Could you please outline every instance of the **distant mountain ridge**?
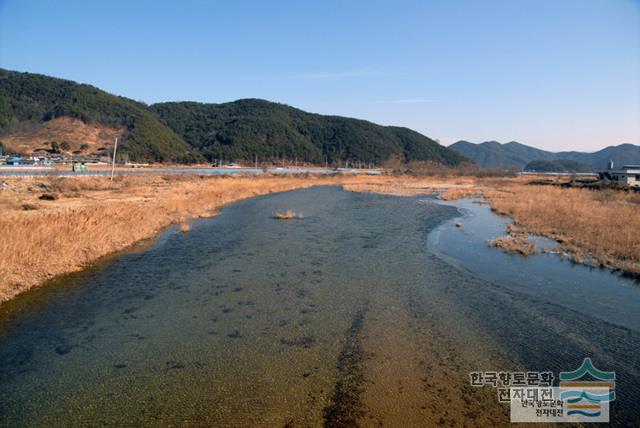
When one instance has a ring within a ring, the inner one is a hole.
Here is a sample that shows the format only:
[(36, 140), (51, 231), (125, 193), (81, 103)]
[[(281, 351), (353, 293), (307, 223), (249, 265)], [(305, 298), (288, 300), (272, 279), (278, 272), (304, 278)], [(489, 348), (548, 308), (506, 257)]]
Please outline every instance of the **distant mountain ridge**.
[(582, 163), (567, 159), (560, 159), (556, 160), (535, 160), (527, 163), (522, 170), (530, 172), (550, 172), (573, 173), (581, 173), (592, 172), (593, 168), (590, 166)]
[(539, 149), (513, 141), (505, 144), (493, 141), (476, 144), (466, 141), (458, 141), (448, 147), (474, 161), (479, 166), (489, 168), (502, 168), (523, 170), (527, 164), (536, 161), (572, 161), (576, 163), (575, 168), (582, 171), (586, 165), (591, 171), (605, 168), (609, 160), (613, 160), (615, 165), (630, 164), (640, 164), (640, 146), (629, 144), (623, 144), (616, 146), (610, 146), (593, 153), (572, 151), (564, 152), (552, 152)]
[(256, 157), (261, 161), (296, 160), (300, 162), (341, 164), (358, 162), (380, 165), (392, 156), (408, 161), (426, 161), (453, 166), (470, 161), (458, 153), (415, 131), (405, 128), (381, 125), (358, 119), (309, 113), (286, 105), (257, 99), (247, 99), (221, 104), (208, 104), (192, 102), (176, 102), (148, 105), (123, 97), (110, 94), (95, 87), (49, 76), (0, 69), (0, 151), (27, 153), (58, 153), (61, 146), (66, 154), (99, 158), (111, 152), (115, 137), (119, 138), (118, 152), (121, 159), (136, 161), (191, 163), (217, 160), (253, 162)]

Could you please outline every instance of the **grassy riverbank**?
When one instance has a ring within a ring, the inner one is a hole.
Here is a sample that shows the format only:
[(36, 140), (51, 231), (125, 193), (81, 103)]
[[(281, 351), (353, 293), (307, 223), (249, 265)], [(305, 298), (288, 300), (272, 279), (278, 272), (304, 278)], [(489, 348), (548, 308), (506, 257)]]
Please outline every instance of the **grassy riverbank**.
[(139, 241), (151, 238), (172, 224), (183, 224), (182, 230), (187, 230), (189, 218), (213, 216), (221, 206), (244, 198), (319, 185), (344, 185), (346, 190), (408, 195), (440, 193), (444, 199), (454, 199), (481, 194), (498, 213), (511, 216), (520, 228), (558, 240), (563, 248), (577, 261), (589, 260), (640, 275), (640, 243), (637, 238), (640, 227), (640, 195), (611, 190), (601, 191), (530, 185), (527, 178), (516, 178), (349, 176), (299, 176), (295, 177), (273, 176), (218, 177), (181, 175), (143, 175), (139, 176), (119, 176), (111, 183), (107, 177), (22, 177), (5, 178), (0, 181), (0, 230), (4, 231), (0, 244), (0, 302), (8, 300), (16, 295), (57, 275), (77, 271), (99, 258), (126, 248)]
[(452, 200), (476, 195), (481, 196), (498, 214), (511, 216), (516, 227), (509, 228), (516, 232), (499, 242), (507, 244), (505, 250), (524, 254), (530, 253), (529, 242), (522, 239), (522, 232), (534, 233), (551, 238), (559, 242), (561, 250), (569, 254), (572, 260), (621, 270), (634, 276), (640, 276), (640, 193), (629, 193), (619, 190), (596, 190), (532, 184), (535, 180), (529, 177), (497, 178), (451, 177), (444, 179), (430, 177), (421, 179), (399, 178), (397, 182), (359, 183), (345, 186), (350, 191), (369, 191), (399, 195), (413, 195), (434, 192), (440, 193), (443, 199)]
[(512, 217), (515, 223), (523, 227), (528, 231), (554, 239), (560, 243), (562, 250), (568, 252), (574, 261), (617, 268), (634, 275), (640, 275), (640, 193), (628, 193), (616, 190), (594, 190), (533, 185), (528, 185), (520, 181), (516, 181), (505, 186), (495, 187), (484, 192), (486, 198), (497, 213)]
[(0, 247), (0, 303), (54, 276), (79, 270), (96, 259), (121, 250), (141, 240), (152, 238), (171, 224), (188, 222), (190, 218), (212, 216), (223, 205), (249, 197), (334, 182), (331, 178), (275, 177), (204, 177), (185, 175), (146, 175), (142, 176), (121, 176), (111, 183), (107, 177), (9, 178), (3, 180), (0, 195), (0, 229), (4, 234)]

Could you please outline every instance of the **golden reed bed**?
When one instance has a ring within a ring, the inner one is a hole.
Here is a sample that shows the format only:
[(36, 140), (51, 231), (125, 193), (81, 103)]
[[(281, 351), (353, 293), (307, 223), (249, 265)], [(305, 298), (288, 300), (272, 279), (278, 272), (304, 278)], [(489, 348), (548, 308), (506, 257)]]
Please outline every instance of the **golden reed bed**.
[[(320, 185), (343, 185), (346, 190), (408, 195), (439, 193), (447, 200), (482, 194), (498, 213), (510, 215), (521, 228), (559, 240), (575, 259), (592, 258), (605, 265), (623, 269), (632, 273), (640, 273), (640, 196), (617, 191), (598, 191), (527, 185), (525, 179), (456, 177), (331, 176), (296, 176), (223, 177), (176, 175), (146, 175), (142, 176), (120, 176), (112, 183), (106, 177), (26, 178), (0, 178), (0, 229), (3, 235), (0, 241), (0, 302), (8, 300), (16, 295), (57, 275), (79, 270), (96, 259), (121, 250), (139, 241), (151, 238), (172, 224), (181, 223), (184, 231), (188, 230), (188, 219), (196, 217), (212, 216), (224, 204), (259, 195)], [(40, 200), (41, 195), (53, 195), (53, 200)]]

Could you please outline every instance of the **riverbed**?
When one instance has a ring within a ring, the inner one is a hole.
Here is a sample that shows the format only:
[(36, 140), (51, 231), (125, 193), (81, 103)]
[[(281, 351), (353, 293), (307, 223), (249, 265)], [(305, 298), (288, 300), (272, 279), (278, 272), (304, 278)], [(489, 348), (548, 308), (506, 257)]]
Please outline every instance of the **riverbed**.
[[(494, 219), (473, 225), (473, 206), (446, 205), (428, 199), (345, 192), (337, 187), (319, 187), (249, 199), (224, 208), (218, 217), (196, 221), (188, 234), (172, 228), (155, 241), (24, 294), (0, 308), (0, 426), (94, 425), (337, 426), (346, 424), (412, 426), (439, 425), (507, 425), (509, 407), (498, 403), (496, 390), (469, 386), (470, 371), (538, 370), (559, 372), (576, 369), (587, 356), (602, 370), (615, 370), (618, 399), (612, 405), (613, 424), (626, 425), (640, 420), (635, 402), (640, 396), (638, 308), (640, 304), (638, 287), (609, 273), (582, 268), (579, 274), (546, 275), (540, 280), (540, 270), (557, 262), (552, 256), (511, 257), (479, 243), (484, 240), (483, 223), (497, 227)], [(272, 213), (289, 209), (305, 215), (303, 220), (277, 221)], [(464, 233), (452, 223), (466, 212)], [(585, 277), (591, 282), (579, 288)]]

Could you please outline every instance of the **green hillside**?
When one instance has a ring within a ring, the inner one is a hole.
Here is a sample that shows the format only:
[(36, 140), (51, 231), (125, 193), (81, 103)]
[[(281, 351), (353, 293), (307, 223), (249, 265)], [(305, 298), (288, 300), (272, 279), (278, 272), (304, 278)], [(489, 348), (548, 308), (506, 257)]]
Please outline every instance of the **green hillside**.
[(522, 170), (530, 172), (550, 172), (573, 173), (580, 173), (591, 172), (593, 169), (588, 165), (568, 159), (560, 159), (556, 160), (535, 160), (527, 163)]
[(568, 159), (591, 165), (595, 169), (605, 169), (609, 161), (613, 161), (615, 167), (620, 167), (626, 164), (640, 164), (640, 146), (626, 143), (615, 146), (610, 146), (593, 153), (573, 152), (561, 152), (556, 154), (558, 158)]
[[(53, 119), (66, 118), (78, 119), (85, 124), (102, 125), (123, 130), (119, 153), (127, 154), (130, 160), (141, 161), (191, 163), (205, 160), (253, 161), (256, 156), (262, 161), (295, 160), (320, 164), (328, 163), (361, 162), (379, 165), (394, 155), (405, 161), (430, 161), (447, 165), (456, 165), (466, 160), (463, 156), (410, 129), (377, 125), (363, 120), (313, 114), (281, 104), (255, 99), (248, 99), (222, 104), (204, 104), (192, 102), (162, 103), (149, 106), (124, 97), (112, 95), (92, 86), (37, 74), (16, 72), (0, 69), (0, 141), (20, 138), (28, 146), (54, 140), (57, 135), (43, 124), (58, 123)], [(78, 144), (83, 139), (81, 131), (69, 124)], [(29, 134), (38, 129), (39, 143)]]
[(593, 171), (605, 168), (609, 160), (613, 160), (615, 165), (620, 166), (627, 164), (640, 164), (640, 146), (628, 144), (607, 147), (594, 153), (580, 152), (549, 152), (515, 142), (503, 144), (493, 141), (476, 144), (465, 141), (459, 141), (448, 147), (473, 160), (479, 167), (496, 168), (508, 168), (521, 170), (531, 162), (538, 161), (559, 161), (564, 160), (577, 162), (578, 164), (539, 164), (533, 166), (540, 168), (560, 167), (572, 170), (584, 171), (586, 166)]
[(476, 144), (465, 141), (459, 141), (448, 147), (471, 159), (477, 164), (482, 167), (493, 168), (503, 168), (520, 170), (529, 162), (533, 160), (551, 160), (555, 158), (552, 153), (547, 152), (515, 142), (512, 142), (504, 144), (494, 141), (485, 142), (480, 144)]
[(128, 153), (130, 160), (143, 161), (170, 161), (188, 163), (201, 159), (200, 155), (189, 147), (184, 141), (149, 111), (145, 105), (123, 97), (114, 96), (92, 86), (37, 74), (16, 72), (0, 69), (0, 132), (6, 132), (27, 124), (38, 124), (59, 117), (67, 116), (79, 119), (86, 123), (97, 123), (105, 125), (122, 127), (126, 130), (123, 135), (121, 150)]
[(262, 160), (295, 159), (317, 163), (345, 161), (381, 164), (392, 155), (397, 155), (407, 161), (418, 160), (431, 161), (449, 165), (456, 165), (466, 160), (463, 156), (414, 131), (405, 128), (380, 126), (367, 121), (335, 116), (326, 116), (309, 113), (285, 105), (257, 99), (245, 99), (225, 104), (206, 104), (191, 102), (172, 102), (155, 104), (150, 107), (168, 126), (210, 160), (218, 159), (233, 160), (253, 160), (254, 154)]

